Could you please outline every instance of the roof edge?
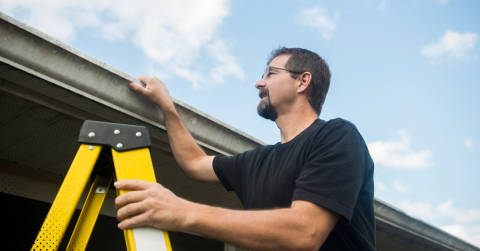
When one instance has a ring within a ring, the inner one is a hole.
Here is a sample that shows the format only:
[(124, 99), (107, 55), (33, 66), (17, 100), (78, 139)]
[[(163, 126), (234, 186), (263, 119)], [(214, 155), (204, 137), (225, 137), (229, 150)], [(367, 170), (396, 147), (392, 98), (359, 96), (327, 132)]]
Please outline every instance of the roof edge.
[(411, 216), (399, 209), (375, 197), (375, 212), (376, 218), (384, 222), (415, 234), (440, 245), (448, 247), (454, 250), (475, 251), (480, 251), (480, 248), (476, 247), (473, 245), (436, 227), (421, 220)]
[[(5, 25), (1, 25), (0, 30), (5, 39), (0, 48), (0, 56), (8, 61), (13, 62), (41, 75), (45, 76), (58, 82), (52, 84), (64, 83), (69, 89), (86, 96), (93, 96), (109, 103), (114, 107), (121, 108), (145, 118), (149, 121), (160, 122), (152, 124), (165, 130), (163, 116), (160, 110), (145, 101), (128, 88), (129, 82), (135, 82), (144, 85), (140, 81), (78, 50), (7, 15), (0, 12), (0, 20), (3, 20)], [(185, 125), (200, 145), (209, 148), (218, 149), (225, 153), (233, 155), (266, 144), (266, 143), (175, 98), (171, 97)], [(205, 130), (209, 128), (214, 128), (214, 130)]]

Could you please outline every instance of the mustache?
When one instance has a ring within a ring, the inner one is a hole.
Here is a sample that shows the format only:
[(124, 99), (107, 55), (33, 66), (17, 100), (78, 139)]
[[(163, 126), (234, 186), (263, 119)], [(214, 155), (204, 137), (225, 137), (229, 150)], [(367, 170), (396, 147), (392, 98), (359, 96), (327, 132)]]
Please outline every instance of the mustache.
[(268, 89), (262, 88), (260, 89), (259, 90), (259, 97), (262, 98), (265, 96), (268, 96), (269, 94), (269, 93)]

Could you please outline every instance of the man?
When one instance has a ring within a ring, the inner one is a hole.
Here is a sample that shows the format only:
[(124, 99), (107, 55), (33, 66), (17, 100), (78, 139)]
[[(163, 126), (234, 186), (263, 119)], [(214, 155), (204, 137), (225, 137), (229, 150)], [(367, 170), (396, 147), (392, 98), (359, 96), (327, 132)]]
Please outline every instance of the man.
[(354, 125), (342, 119), (335, 119), (327, 122), (318, 119), (330, 84), (330, 70), (324, 60), (315, 53), (299, 48), (280, 48), (273, 51), (262, 79), (255, 84), (261, 99), (257, 109), (260, 116), (275, 121), (281, 132), (281, 142), (274, 145), (263, 146), (232, 157), (220, 155), (215, 157), (206, 155), (185, 128), (175, 109), (164, 83), (155, 78), (139, 77), (146, 87), (131, 83), (131, 88), (159, 106), (163, 113), (172, 150), (176, 161), (188, 177), (199, 182), (222, 185), (227, 189), (236, 193), (244, 205), (245, 211), (230, 210), (193, 203), (177, 197), (159, 184), (136, 180), (119, 181), (114, 185), (119, 189), (136, 190), (115, 199), (118, 210), (119, 228), (124, 229), (145, 225), (173, 231), (189, 231), (253, 250), (375, 250), (375, 227), (373, 191), (373, 164), (364, 141)]

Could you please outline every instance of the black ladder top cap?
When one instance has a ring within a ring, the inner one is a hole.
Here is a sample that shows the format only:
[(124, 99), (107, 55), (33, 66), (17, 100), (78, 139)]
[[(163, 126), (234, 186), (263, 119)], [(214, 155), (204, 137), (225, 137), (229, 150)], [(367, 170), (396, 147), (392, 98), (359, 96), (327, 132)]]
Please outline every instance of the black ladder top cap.
[(107, 145), (118, 151), (123, 151), (141, 148), (151, 147), (151, 143), (148, 128), (144, 126), (129, 125), (105, 122), (86, 120), (81, 127), (78, 142), (81, 143), (99, 145)]

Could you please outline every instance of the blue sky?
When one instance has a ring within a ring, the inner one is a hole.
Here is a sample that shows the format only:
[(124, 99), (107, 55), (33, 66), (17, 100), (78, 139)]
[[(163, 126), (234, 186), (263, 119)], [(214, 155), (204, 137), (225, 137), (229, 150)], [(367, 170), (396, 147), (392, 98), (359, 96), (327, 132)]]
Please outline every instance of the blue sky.
[(480, 131), (479, 109), (480, 105), (480, 41), (480, 2), (472, 0), (430, 0), (382, 1), (376, 0), (310, 1), (174, 1), (141, 1), (126, 3), (109, 0), (62, 1), (0, 0), (1, 11), (135, 77), (141, 74), (158, 76), (166, 83), (171, 95), (268, 143), (279, 142), (279, 131), (273, 123), (257, 116), (258, 92), (253, 86), (260, 78), (269, 52), (278, 46), (301, 47), (316, 52), (326, 59), (332, 71), (331, 87), (320, 118), (327, 120), (338, 117), (349, 120), (356, 124), (368, 145), (376, 164), (376, 197), (480, 247)]

